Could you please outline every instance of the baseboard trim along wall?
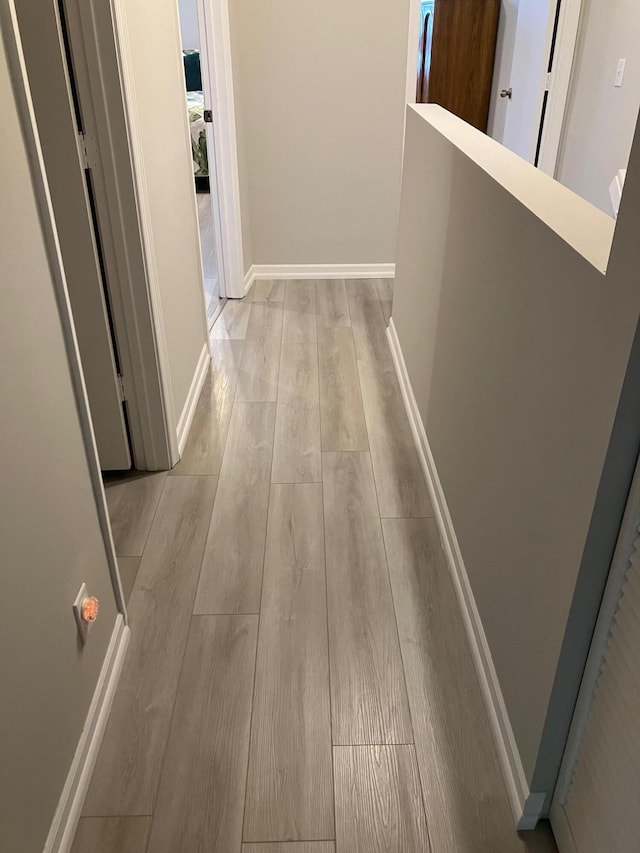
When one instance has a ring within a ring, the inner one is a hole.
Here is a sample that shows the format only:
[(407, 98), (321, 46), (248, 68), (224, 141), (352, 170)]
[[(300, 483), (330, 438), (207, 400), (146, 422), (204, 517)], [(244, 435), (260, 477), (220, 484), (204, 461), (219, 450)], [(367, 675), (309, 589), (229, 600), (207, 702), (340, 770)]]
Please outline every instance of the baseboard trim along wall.
[(205, 343), (201, 352), (182, 413), (178, 422), (177, 429), (178, 448), (180, 456), (182, 456), (188, 437), (195, 413), (200, 394), (206, 378), (210, 360), (210, 355), (208, 343)]
[(322, 264), (300, 265), (252, 265), (245, 275), (245, 294), (249, 289), (254, 281), (260, 279), (342, 279), (365, 278), (393, 278), (395, 274), (395, 263), (382, 263), (380, 264)]
[(557, 804), (553, 804), (551, 811), (551, 821), (554, 835), (558, 849), (565, 853), (579, 853), (574, 840), (573, 835), (563, 805)]
[(112, 634), (85, 723), (51, 826), (44, 848), (42, 853), (67, 853), (71, 848), (83, 805), (101, 744), (121, 672), (130, 636), (130, 630), (125, 624), (123, 614), (117, 614)]
[(519, 830), (533, 829), (542, 815), (546, 794), (534, 794), (530, 792), (487, 640), (475, 600), (434, 460), (410, 381), (394, 322), (392, 317), (387, 332), (394, 363), (411, 429), (433, 506), (436, 520), (472, 653), (474, 663), (487, 709), (515, 821)]

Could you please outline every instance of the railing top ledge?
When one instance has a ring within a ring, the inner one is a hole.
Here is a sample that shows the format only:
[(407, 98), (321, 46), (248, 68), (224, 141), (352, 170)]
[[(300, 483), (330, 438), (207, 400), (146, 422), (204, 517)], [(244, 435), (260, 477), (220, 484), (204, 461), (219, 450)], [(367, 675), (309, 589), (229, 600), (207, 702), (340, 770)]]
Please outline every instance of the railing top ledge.
[[(436, 104), (420, 105), (409, 105), (409, 110), (437, 131), (527, 208), (604, 275), (608, 266), (616, 224), (615, 220), (497, 142)], [(411, 132), (408, 124), (407, 133)]]

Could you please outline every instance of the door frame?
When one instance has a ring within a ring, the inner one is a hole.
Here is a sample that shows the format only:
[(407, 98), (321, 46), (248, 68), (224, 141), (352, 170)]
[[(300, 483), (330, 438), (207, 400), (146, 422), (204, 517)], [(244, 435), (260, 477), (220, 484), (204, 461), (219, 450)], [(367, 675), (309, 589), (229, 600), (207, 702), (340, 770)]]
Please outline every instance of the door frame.
[(615, 551), (597, 619), (560, 769), (551, 805), (551, 822), (564, 852), (576, 850), (572, 835), (563, 807), (568, 795), (573, 775), (579, 758), (580, 750), (597, 684), (603, 659), (608, 647), (611, 627), (619, 604), (629, 565), (630, 558), (634, 552), (634, 544), (640, 532), (640, 457), (636, 467), (625, 510)]
[(91, 416), (62, 258), (53, 209), (27, 74), (14, 0), (0, 0), (0, 29), (23, 132), (25, 146), (29, 154), (31, 178), (38, 207), (38, 212), (49, 262), (67, 354), (70, 376), (74, 392), (84, 447), (117, 608), (127, 623), (127, 610), (120, 578)]
[[(102, 470), (123, 470), (131, 467), (133, 458), (125, 404), (123, 400), (120, 356), (112, 320), (111, 298), (108, 283), (109, 274), (105, 257), (110, 251), (105, 245), (97, 210), (96, 183), (100, 186), (102, 177), (94, 146), (87, 144), (84, 123), (84, 110), (80, 105), (74, 65), (67, 46), (66, 10), (63, 3), (51, 2), (45, 22), (39, 19), (35, 46), (31, 16), (20, 9), (20, 0), (15, 0), (21, 39), (29, 76), (30, 90), (39, 127), (39, 137), (48, 176), (76, 329), (101, 463)], [(78, 252), (88, 265), (78, 269), (73, 258), (78, 240), (83, 244)], [(57, 105), (54, 117), (51, 113), (39, 114), (45, 100), (49, 107)], [(48, 52), (37, 58), (44, 43)], [(75, 181), (79, 186), (69, 187)], [(109, 239), (108, 225), (105, 237)]]
[(208, 12), (208, 5), (205, 0), (195, 0), (200, 51), (200, 70), (203, 88), (204, 108), (213, 110), (214, 122), (205, 122), (209, 178), (209, 194), (214, 230), (215, 250), (218, 276), (219, 304), (215, 309), (212, 321), (210, 321), (206, 306), (208, 330), (221, 310), (222, 301), (228, 296), (226, 283), (228, 271), (225, 261), (229, 250), (223, 237), (221, 209), (219, 155), (220, 143), (217, 125), (217, 103), (214, 92), (214, 75), (210, 58), (213, 52), (209, 45), (214, 35)]
[(131, 150), (134, 136), (123, 99), (119, 50), (110, 5), (96, 0), (65, 0), (69, 35), (85, 124), (85, 143), (95, 163), (96, 202), (107, 263), (114, 327), (121, 363), (129, 426), (135, 467), (141, 470), (169, 470), (179, 459), (175, 418), (159, 292), (150, 273), (154, 258), (141, 225), (143, 200), (137, 190)]
[[(574, 63), (579, 37), (583, 0), (561, 0), (561, 4), (555, 48), (553, 68), (550, 83), (543, 79), (543, 92), (550, 85), (543, 127), (537, 167), (555, 179), (573, 75)], [(549, 39), (547, 54), (551, 53), (553, 32), (552, 25)]]
[(416, 104), (417, 79), (417, 64), (420, 39), (420, 14), (421, 0), (411, 0), (410, 6), (408, 26), (408, 43), (405, 100), (405, 104)]
[[(104, 193), (101, 212), (109, 226), (112, 267), (117, 270), (116, 283), (110, 289), (114, 315), (114, 323), (122, 364), (135, 467), (142, 470), (168, 470), (180, 460), (175, 410), (163, 316), (162, 303), (142, 145), (136, 118), (138, 112), (125, 0), (66, 0), (69, 21), (74, 51), (81, 51), (84, 61), (83, 74), (92, 108), (94, 132), (86, 135), (103, 165)], [(210, 54), (213, 99), (216, 173), (226, 297), (241, 298), (245, 295), (243, 248), (228, 1), (203, 0)]]
[[(549, 93), (539, 155), (538, 168), (555, 178), (571, 84), (574, 62), (580, 27), (583, 0), (562, 0), (559, 19), (554, 58), (554, 69), (552, 73), (552, 86)], [(411, 0), (409, 19), (406, 88), (406, 103), (415, 103), (416, 77), (416, 65), (419, 40), (419, 24), (421, 0)], [(551, 50), (556, 8), (551, 4), (547, 44), (545, 55), (548, 61)], [(540, 91), (539, 104), (541, 109), (544, 96), (548, 83), (546, 67), (540, 77)]]
[(201, 43), (200, 58), (202, 75), (207, 79), (212, 101), (211, 106), (214, 116), (213, 129), (215, 175), (213, 185), (217, 194), (216, 213), (214, 220), (221, 253), (222, 279), (225, 290), (220, 292), (221, 297), (242, 298), (245, 294), (245, 277), (243, 249), (239, 170), (237, 147), (236, 116), (228, 0), (196, 0)]

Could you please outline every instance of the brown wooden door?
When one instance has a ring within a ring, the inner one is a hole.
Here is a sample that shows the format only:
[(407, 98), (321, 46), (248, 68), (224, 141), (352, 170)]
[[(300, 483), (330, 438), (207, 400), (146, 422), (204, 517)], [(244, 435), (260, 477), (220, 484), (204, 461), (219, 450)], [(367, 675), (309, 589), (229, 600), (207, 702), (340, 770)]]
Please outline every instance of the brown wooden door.
[(500, 0), (437, 0), (435, 7), (428, 97), (428, 101), (440, 105), (486, 133), (487, 127), (500, 7)]

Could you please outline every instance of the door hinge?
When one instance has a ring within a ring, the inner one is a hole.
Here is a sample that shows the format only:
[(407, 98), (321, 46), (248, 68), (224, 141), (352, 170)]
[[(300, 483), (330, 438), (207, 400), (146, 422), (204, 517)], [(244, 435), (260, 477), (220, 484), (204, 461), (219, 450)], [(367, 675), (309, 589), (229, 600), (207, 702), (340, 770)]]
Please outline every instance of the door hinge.
[(78, 142), (81, 159), (85, 169), (90, 169), (94, 167), (96, 162), (95, 150), (90, 140), (85, 132), (78, 132)]
[(553, 72), (549, 72), (547, 73), (546, 86), (546, 91), (549, 92), (551, 87), (552, 73)]
[(126, 396), (124, 382), (122, 375), (118, 374), (117, 376), (117, 380), (120, 398), (121, 403), (126, 401)]
[(203, 118), (206, 123), (213, 123), (213, 115), (212, 110), (208, 109), (205, 109), (203, 114)]

